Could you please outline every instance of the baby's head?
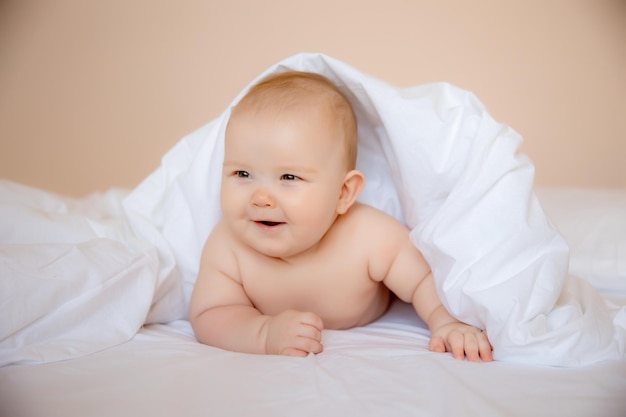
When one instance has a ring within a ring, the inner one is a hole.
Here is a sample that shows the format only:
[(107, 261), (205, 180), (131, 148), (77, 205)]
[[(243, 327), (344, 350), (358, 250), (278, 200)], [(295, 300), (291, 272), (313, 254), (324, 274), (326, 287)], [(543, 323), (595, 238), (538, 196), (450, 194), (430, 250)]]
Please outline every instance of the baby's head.
[(233, 110), (225, 132), (225, 147), (221, 189), (221, 206), (224, 219), (235, 236), (248, 246), (268, 256), (286, 258), (301, 254), (315, 247), (332, 225), (338, 216), (346, 213), (364, 186), (364, 176), (355, 169), (357, 149), (357, 123), (350, 104), (343, 94), (327, 79), (316, 74), (289, 72), (272, 76), (255, 85)]
[(231, 122), (243, 114), (258, 114), (268, 112), (277, 115), (295, 114), (301, 117), (311, 117), (313, 110), (321, 111), (321, 120), (334, 130), (342, 140), (344, 146), (346, 166), (348, 170), (354, 169), (356, 165), (357, 153), (357, 122), (351, 105), (343, 93), (329, 80), (324, 76), (314, 73), (291, 71), (269, 76), (253, 86), (232, 111)]

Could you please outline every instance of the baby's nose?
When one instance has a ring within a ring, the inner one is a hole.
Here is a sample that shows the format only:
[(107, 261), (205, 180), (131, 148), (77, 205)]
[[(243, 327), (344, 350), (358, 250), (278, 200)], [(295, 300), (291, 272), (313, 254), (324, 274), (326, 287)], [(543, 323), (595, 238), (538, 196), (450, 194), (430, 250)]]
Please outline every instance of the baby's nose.
[(263, 188), (258, 188), (254, 193), (251, 200), (251, 205), (258, 207), (275, 207), (275, 200), (267, 189)]

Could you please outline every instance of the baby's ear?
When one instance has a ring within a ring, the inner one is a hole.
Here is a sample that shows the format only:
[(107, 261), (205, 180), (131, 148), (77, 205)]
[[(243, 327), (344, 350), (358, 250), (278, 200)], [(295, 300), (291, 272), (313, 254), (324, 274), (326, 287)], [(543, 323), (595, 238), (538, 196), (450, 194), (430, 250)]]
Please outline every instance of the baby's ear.
[(337, 213), (340, 215), (345, 214), (355, 201), (365, 186), (365, 179), (363, 174), (357, 170), (352, 170), (346, 174), (337, 206)]

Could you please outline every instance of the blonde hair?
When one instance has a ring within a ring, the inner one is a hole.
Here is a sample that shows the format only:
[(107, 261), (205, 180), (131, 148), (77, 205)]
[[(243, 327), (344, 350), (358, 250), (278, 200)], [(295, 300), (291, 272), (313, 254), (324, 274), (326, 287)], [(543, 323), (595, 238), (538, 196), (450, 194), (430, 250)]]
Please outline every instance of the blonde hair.
[(256, 109), (260, 110), (269, 108), (278, 110), (287, 109), (308, 99), (319, 99), (323, 105), (327, 105), (330, 115), (343, 131), (348, 169), (354, 169), (356, 165), (358, 142), (356, 117), (349, 101), (339, 88), (324, 76), (314, 73), (294, 71), (290, 71), (269, 76), (253, 86), (233, 109), (233, 114), (244, 109)]

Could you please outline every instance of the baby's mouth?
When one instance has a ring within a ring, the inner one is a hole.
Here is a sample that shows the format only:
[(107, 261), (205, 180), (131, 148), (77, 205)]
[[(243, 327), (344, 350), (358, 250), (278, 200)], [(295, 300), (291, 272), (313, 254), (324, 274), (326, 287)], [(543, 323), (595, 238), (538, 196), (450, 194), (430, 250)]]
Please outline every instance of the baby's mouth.
[(263, 221), (257, 221), (257, 223), (259, 223), (263, 225), (271, 227), (276, 226), (283, 224), (283, 222), (264, 221)]

